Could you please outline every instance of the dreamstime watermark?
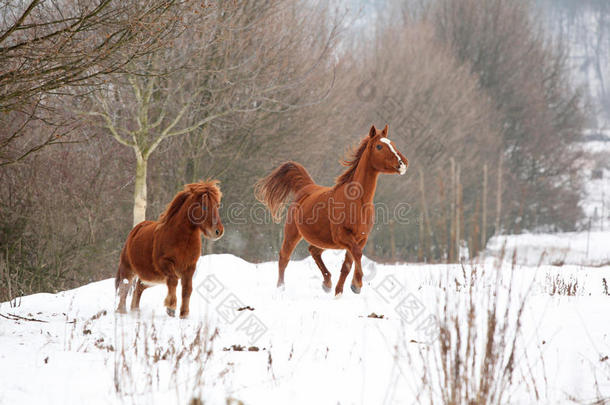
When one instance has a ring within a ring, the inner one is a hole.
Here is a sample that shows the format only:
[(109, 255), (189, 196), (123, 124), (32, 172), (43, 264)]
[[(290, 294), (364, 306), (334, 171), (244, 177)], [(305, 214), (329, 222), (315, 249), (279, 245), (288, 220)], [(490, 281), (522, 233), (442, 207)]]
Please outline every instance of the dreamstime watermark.
[[(427, 310), (423, 303), (413, 292), (409, 292), (398, 280), (394, 275), (386, 275), (380, 282), (373, 286), (373, 289), (376, 293), (384, 302), (392, 307), (394, 312), (404, 323), (407, 327), (412, 328), (416, 335), (419, 343), (431, 344), (438, 337), (440, 328), (438, 317)], [(369, 278), (371, 279), (375, 277), (376, 271), (370, 273)]]
[[(327, 218), (331, 224), (364, 224), (369, 223), (370, 214), (373, 214), (374, 224), (388, 224), (392, 221), (397, 224), (404, 224), (417, 223), (419, 214), (414, 214), (412, 205), (407, 202), (400, 202), (393, 207), (383, 202), (361, 205), (345, 203), (337, 200), (330, 199), (326, 201), (317, 203), (311, 210), (305, 211), (301, 206), (297, 207), (294, 215), (287, 217), (286, 221), (301, 224), (316, 224), (322, 217)], [(265, 205), (261, 203), (247, 204), (232, 201), (226, 208), (219, 208), (223, 214), (223, 223), (241, 225), (250, 223), (259, 225), (274, 223), (272, 216)]]
[(210, 306), (214, 306), (217, 314), (225, 323), (234, 327), (235, 332), (242, 334), (247, 340), (250, 345), (256, 343), (262, 336), (266, 334), (268, 329), (261, 319), (251, 312), (252, 308), (244, 304), (235, 293), (224, 286), (216, 276), (212, 274), (208, 274), (200, 285), (195, 288), (197, 292)]
[[(412, 205), (407, 202), (400, 202), (393, 206), (382, 202), (376, 203), (362, 203), (361, 201), (364, 191), (360, 183), (353, 182), (344, 187), (342, 196), (331, 196), (325, 200), (319, 201), (306, 211), (301, 205), (295, 206), (292, 215), (286, 216), (286, 221), (301, 224), (314, 224), (323, 219), (333, 224), (361, 225), (366, 224), (388, 224), (392, 222), (398, 224), (418, 223), (419, 215), (414, 214)], [(218, 210), (223, 213), (223, 223), (237, 225), (253, 224), (260, 225), (274, 223), (271, 213), (263, 203), (259, 202), (251, 204), (246, 204), (239, 202), (232, 202), (225, 208), (221, 202)], [(190, 221), (195, 224), (201, 224), (207, 221), (207, 215), (213, 215), (198, 202), (187, 209)], [(213, 220), (213, 224), (218, 223)]]
[(423, 119), (421, 119), (414, 113), (405, 108), (397, 98), (387, 94), (377, 98), (378, 91), (375, 83), (376, 79), (371, 77), (362, 81), (356, 89), (356, 94), (361, 101), (367, 103), (376, 103), (377, 106), (374, 111), (378, 119), (383, 122), (388, 123), (392, 126), (392, 130), (397, 132), (399, 136), (406, 140), (414, 139), (416, 144), (410, 145), (410, 150), (416, 152), (418, 161), (430, 162), (440, 157), (446, 149), (444, 144), (435, 136), (424, 137), (416, 135), (425, 131), (426, 127)]

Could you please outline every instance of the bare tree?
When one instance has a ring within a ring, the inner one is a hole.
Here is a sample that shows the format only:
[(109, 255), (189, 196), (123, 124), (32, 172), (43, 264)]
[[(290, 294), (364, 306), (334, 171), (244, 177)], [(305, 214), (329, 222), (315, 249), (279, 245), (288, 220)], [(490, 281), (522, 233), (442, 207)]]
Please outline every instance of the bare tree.
[[(0, 126), (12, 128), (0, 133), (0, 166), (5, 166), (21, 160), (46, 146), (63, 142), (69, 131), (53, 118), (54, 96), (77, 92), (83, 84), (89, 86), (103, 82), (109, 74), (122, 70), (129, 61), (154, 50), (173, 33), (179, 30), (180, 23), (179, 16), (174, 12), (177, 0), (99, 0), (62, 2), (58, 0), (17, 2), (6, 0), (0, 3)], [(38, 138), (30, 136), (29, 123), (39, 121), (49, 125), (49, 134)], [(19, 125), (9, 125), (16, 120)]]
[(476, 0), (438, 0), (432, 18), (438, 38), (449, 46), (459, 59), (477, 78), (486, 96), (490, 98), (502, 124), (502, 144), (505, 168), (503, 182), (503, 216), (500, 220), (508, 231), (518, 232), (522, 230), (550, 226), (566, 230), (573, 229), (582, 214), (576, 202), (581, 188), (577, 176), (579, 151), (573, 144), (581, 137), (584, 121), (580, 91), (572, 86), (568, 73), (565, 48), (547, 39), (540, 25), (533, 20), (533, 12), (528, 1), (487, 0), (483, 3)]
[[(295, 94), (311, 75), (329, 56), (336, 32), (331, 29), (323, 45), (308, 63), (296, 67), (293, 56), (299, 37), (287, 34), (289, 29), (299, 33), (305, 31), (305, 20), (299, 19), (297, 4), (291, 1), (245, 2), (221, 2), (200, 12), (194, 13), (184, 10), (181, 15), (189, 27), (172, 46), (131, 62), (125, 74), (117, 77), (107, 86), (94, 94), (94, 106), (87, 114), (101, 117), (101, 123), (118, 142), (133, 149), (136, 159), (136, 167), (133, 220), (135, 225), (145, 219), (147, 196), (147, 162), (162, 142), (170, 138), (196, 133), (200, 136), (200, 144), (205, 144), (212, 133), (206, 130), (210, 123), (222, 120), (225, 125), (235, 124), (247, 115), (279, 114), (316, 103), (323, 97), (324, 91), (305, 96)], [(216, 137), (213, 142), (223, 142)]]

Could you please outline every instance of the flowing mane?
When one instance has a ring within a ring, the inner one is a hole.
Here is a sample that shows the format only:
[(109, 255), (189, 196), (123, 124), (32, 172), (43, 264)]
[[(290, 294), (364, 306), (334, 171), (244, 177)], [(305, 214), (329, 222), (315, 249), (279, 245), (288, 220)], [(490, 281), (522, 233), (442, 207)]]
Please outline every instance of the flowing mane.
[(222, 193), (218, 185), (221, 182), (218, 180), (206, 180), (186, 185), (185, 189), (194, 194), (199, 195), (207, 194), (211, 200), (218, 204), (219, 204), (222, 197)]
[(211, 200), (212, 200), (217, 204), (221, 201), (222, 193), (218, 187), (219, 181), (217, 180), (209, 180), (185, 185), (184, 190), (178, 193), (168, 205), (165, 211), (158, 218), (158, 228), (170, 221), (178, 212), (190, 195), (202, 195), (207, 194)]
[(362, 140), (360, 144), (356, 149), (352, 150), (348, 157), (340, 162), (343, 166), (347, 166), (349, 168), (342, 174), (336, 178), (336, 186), (339, 186), (348, 183), (353, 180), (356, 168), (366, 149), (370, 138), (367, 136)]

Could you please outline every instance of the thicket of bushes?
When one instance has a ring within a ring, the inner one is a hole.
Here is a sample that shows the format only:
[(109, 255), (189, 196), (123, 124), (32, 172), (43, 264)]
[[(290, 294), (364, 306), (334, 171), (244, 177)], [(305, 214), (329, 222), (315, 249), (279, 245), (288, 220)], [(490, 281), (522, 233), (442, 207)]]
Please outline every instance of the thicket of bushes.
[[(539, 29), (527, 2), (498, 0), (437, 0), (418, 7), (399, 3), (366, 20), (364, 30), (349, 29), (351, 15), (328, 9), (325, 2), (304, 5), (293, 0), (243, 1), (184, 3), (167, 2), (165, 32), (141, 55), (120, 48), (114, 58), (131, 57), (116, 69), (77, 83), (68, 83), (2, 104), (0, 132), (0, 284), (2, 301), (30, 292), (59, 290), (114, 275), (120, 250), (132, 223), (136, 159), (132, 148), (115, 141), (102, 117), (87, 113), (104, 111), (127, 132), (136, 131), (142, 119), (130, 77), (152, 86), (146, 120), (166, 126), (186, 102), (192, 103), (179, 128), (188, 128), (207, 114), (220, 116), (181, 135), (163, 139), (148, 161), (146, 218), (155, 219), (183, 184), (211, 176), (222, 180), (225, 237), (204, 249), (215, 252), (229, 252), (254, 261), (277, 259), (282, 227), (274, 224), (256, 204), (251, 190), (255, 180), (286, 159), (301, 161), (319, 183), (330, 185), (343, 168), (337, 163), (347, 148), (356, 144), (372, 125), (390, 125), (390, 137), (412, 164), (406, 176), (382, 176), (375, 201), (386, 204), (388, 215), (375, 226), (366, 253), (380, 260), (457, 261), (464, 246), (470, 255), (476, 254), (494, 233), (541, 229), (573, 229), (581, 214), (578, 205), (577, 153), (572, 146), (581, 133), (584, 117), (578, 92), (572, 88), (561, 46), (551, 43)], [(6, 48), (20, 39), (10, 35), (0, 41), (0, 71), (15, 65), (28, 54), (8, 54)], [(137, 10), (154, 0), (108, 3), (121, 9), (127, 4)], [(33, 20), (53, 16), (42, 13), (29, 16)], [(294, 255), (306, 255), (304, 245)], [(103, 30), (87, 34), (103, 35)]]

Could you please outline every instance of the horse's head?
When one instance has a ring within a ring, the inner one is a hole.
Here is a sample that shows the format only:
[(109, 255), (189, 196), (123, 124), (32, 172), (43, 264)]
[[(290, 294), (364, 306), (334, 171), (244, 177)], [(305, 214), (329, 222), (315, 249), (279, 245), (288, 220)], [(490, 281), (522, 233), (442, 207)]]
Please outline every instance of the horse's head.
[(374, 169), (383, 173), (398, 173), (401, 175), (405, 174), (408, 166), (408, 160), (400, 153), (391, 140), (387, 138), (388, 130), (388, 125), (381, 131), (377, 130), (374, 125), (370, 128), (369, 137), (369, 144), (371, 148), (370, 157), (371, 164)]
[(223, 235), (224, 231), (219, 212), (219, 207), (222, 196), (222, 194), (218, 186), (219, 181), (213, 180), (186, 185), (185, 190), (190, 193), (188, 204), (188, 217), (191, 222), (199, 227), (206, 238), (213, 240), (219, 240)]

